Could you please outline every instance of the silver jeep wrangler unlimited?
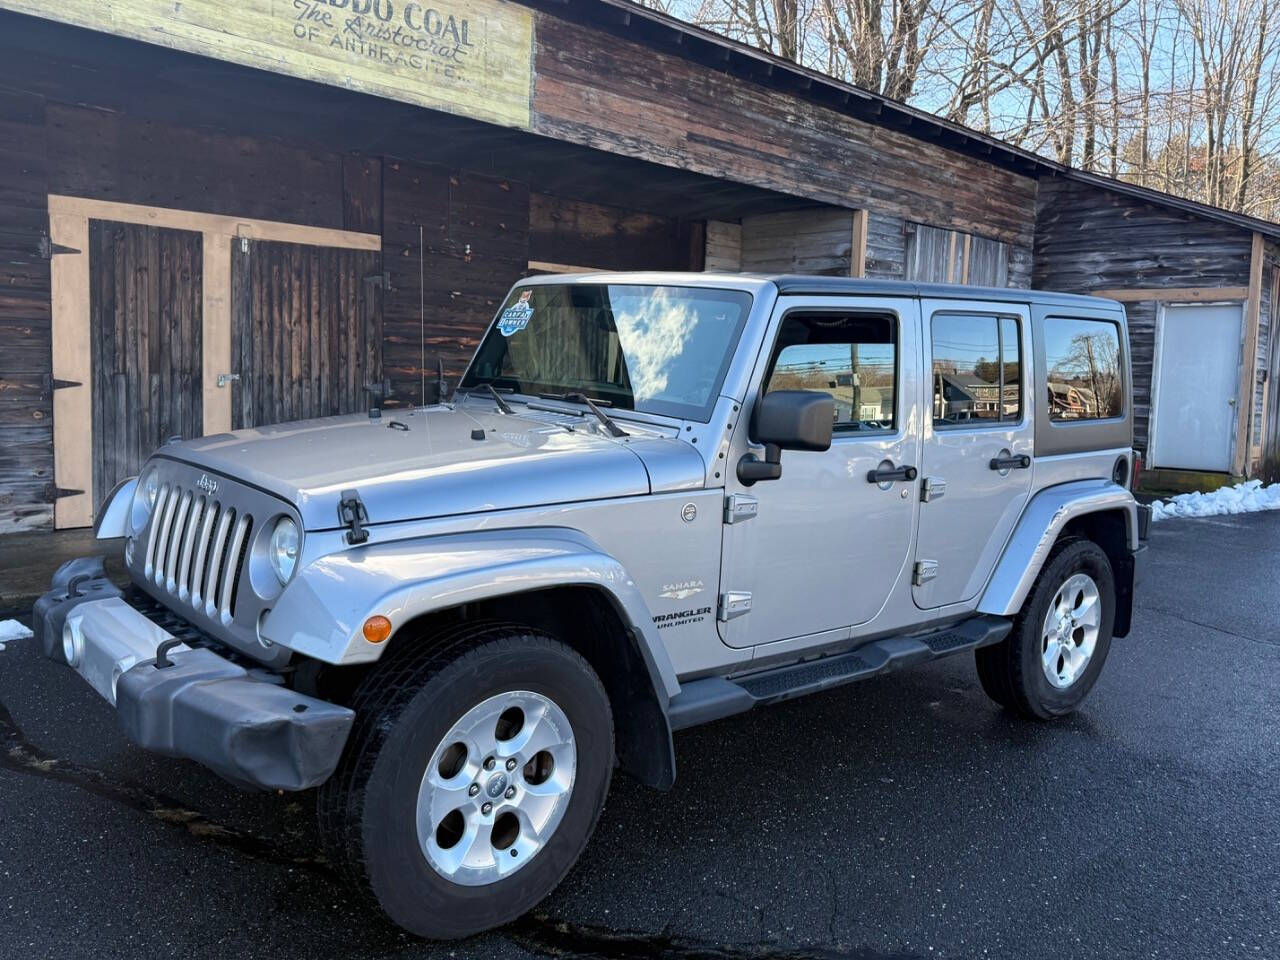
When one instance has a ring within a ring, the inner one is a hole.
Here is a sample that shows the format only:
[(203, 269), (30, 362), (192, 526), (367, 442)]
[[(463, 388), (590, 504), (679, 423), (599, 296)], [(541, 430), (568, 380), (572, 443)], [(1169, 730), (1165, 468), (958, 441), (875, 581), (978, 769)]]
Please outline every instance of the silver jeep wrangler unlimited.
[(1132, 417), (1124, 311), (1112, 301), (1045, 293), (813, 277), (632, 274), (531, 278), (512, 289), (449, 403), (246, 430), (166, 445), (102, 507), (97, 535), (124, 538), (130, 589), (118, 590), (94, 560), (71, 561), (35, 608), (44, 653), (78, 671), (116, 710), (128, 737), (145, 748), (198, 761), (240, 785), (287, 790), (314, 788), (329, 854), (391, 919), (423, 937), (460, 937), (512, 920), (547, 895), (574, 864), (600, 816), (615, 765), (660, 790), (675, 779), (672, 731), (938, 657), (973, 651), (982, 688), (1005, 709), (1043, 721), (1074, 711), (1097, 680), (1113, 637), (1127, 634), (1149, 515), (1130, 495)]

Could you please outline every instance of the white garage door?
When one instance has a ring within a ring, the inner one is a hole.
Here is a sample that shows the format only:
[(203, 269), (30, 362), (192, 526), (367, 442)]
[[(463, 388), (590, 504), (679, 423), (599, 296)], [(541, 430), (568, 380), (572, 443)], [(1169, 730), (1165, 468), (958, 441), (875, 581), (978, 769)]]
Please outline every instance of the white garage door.
[(1158, 366), (1155, 374), (1151, 461), (1153, 467), (1226, 472), (1230, 470), (1232, 442), (1236, 426), (1236, 403), (1239, 381), (1239, 364), (1242, 309), (1239, 305), (1193, 305), (1167, 306), (1161, 326)]

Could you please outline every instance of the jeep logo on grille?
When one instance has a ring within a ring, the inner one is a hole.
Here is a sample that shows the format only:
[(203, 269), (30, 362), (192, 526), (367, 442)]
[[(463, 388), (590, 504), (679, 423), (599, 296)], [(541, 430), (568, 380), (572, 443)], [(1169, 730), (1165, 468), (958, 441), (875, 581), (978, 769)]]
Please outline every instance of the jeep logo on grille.
[(208, 495), (212, 496), (216, 491), (218, 487), (217, 481), (211, 478), (207, 474), (203, 474), (195, 485)]

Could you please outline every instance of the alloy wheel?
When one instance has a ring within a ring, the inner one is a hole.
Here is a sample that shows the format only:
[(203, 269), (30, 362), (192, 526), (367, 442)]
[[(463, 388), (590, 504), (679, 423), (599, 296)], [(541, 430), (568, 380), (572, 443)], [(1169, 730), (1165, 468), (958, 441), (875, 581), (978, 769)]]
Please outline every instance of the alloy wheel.
[(480, 887), (501, 880), (523, 867), (546, 845), (565, 814), (573, 788), (577, 759), (573, 730), (563, 710), (546, 696), (528, 691), (512, 691), (493, 696), (471, 708), (456, 721), (436, 749), (420, 786), (416, 810), (418, 839), (424, 856), (436, 871), (457, 884)]

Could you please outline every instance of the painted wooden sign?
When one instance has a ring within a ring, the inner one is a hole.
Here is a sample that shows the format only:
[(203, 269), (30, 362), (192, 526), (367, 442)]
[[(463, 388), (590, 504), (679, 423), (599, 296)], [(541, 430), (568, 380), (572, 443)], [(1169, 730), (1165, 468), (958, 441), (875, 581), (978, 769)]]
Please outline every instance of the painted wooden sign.
[(2, 8), (249, 66), (519, 128), (530, 128), (533, 19), (530, 9), (498, 0), (174, 0), (0, 0)]

